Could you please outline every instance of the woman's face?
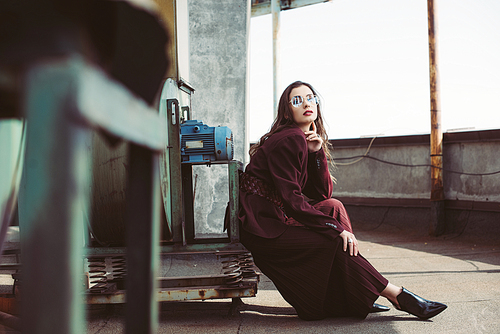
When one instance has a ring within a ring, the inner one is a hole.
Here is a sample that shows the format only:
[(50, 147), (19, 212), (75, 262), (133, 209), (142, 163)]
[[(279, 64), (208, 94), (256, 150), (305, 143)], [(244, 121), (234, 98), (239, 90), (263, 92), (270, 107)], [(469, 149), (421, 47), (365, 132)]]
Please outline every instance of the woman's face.
[[(289, 97), (290, 104), (293, 116), (293, 120), (304, 132), (309, 130), (310, 126), (317, 118), (317, 104), (318, 102), (317, 98), (312, 91), (308, 86), (302, 85), (291, 90)], [(302, 101), (301, 105), (299, 103)]]

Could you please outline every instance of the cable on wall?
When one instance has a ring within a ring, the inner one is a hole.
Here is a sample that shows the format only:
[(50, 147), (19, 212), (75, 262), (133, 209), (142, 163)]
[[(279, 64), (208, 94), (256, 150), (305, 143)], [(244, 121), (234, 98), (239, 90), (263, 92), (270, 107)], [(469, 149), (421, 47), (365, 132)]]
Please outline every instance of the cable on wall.
[[(437, 168), (449, 173), (453, 173), (457, 174), (475, 176), (487, 176), (491, 175), (500, 174), (500, 170), (498, 171), (481, 173), (477, 173), (461, 172), (447, 169), (429, 164), (418, 164), (414, 165), (392, 162), (381, 159), (368, 155), (372, 145), (374, 141), (377, 137), (373, 137), (365, 153), (362, 155), (348, 157), (336, 158), (334, 159), (335, 165), (340, 166), (346, 166), (354, 164), (360, 161), (365, 158), (374, 160), (379, 162), (396, 166), (405, 167), (432, 167)], [(337, 161), (341, 160), (350, 160), (355, 159), (357, 160), (345, 163), (339, 162)]]
[[(358, 156), (352, 157), (351, 158), (358, 158), (357, 160), (351, 162), (345, 163), (340, 163), (335, 161), (335, 165), (341, 166), (345, 166), (354, 164), (360, 161), (364, 158), (367, 157), (372, 145), (374, 141), (377, 137), (375, 137), (377, 136), (373, 137), (366, 151), (362, 156)], [(339, 160), (350, 159), (350, 158), (341, 158), (339, 159), (333, 159), (335, 160)]]

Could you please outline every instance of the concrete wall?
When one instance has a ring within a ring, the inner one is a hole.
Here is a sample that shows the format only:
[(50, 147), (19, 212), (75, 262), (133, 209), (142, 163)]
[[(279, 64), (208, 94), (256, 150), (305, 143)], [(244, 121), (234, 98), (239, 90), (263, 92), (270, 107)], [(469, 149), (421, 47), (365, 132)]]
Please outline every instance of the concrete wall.
[[(346, 197), (409, 199), (430, 199), (430, 152), (427, 136), (419, 136), (418, 140), (409, 136), (375, 139), (368, 155), (372, 157), (399, 165), (389, 164), (366, 158), (352, 164), (356, 159), (343, 160), (342, 158), (360, 156), (366, 152), (370, 139), (332, 141), (334, 148), (332, 155), (337, 162), (337, 166), (333, 173), (337, 180), (337, 184), (335, 188), (335, 196)], [(450, 200), (494, 202), (500, 202), (500, 173), (492, 175), (468, 175), (462, 173), (476, 174), (500, 171), (500, 130), (473, 132), (460, 135), (454, 134), (453, 141), (444, 139), (443, 150), (445, 199)], [(487, 139), (481, 139), (481, 134), (488, 134)], [(411, 165), (412, 167), (400, 165)]]
[[(452, 171), (471, 173), (484, 173), (498, 171), (500, 170), (500, 140), (496, 141), (480, 142), (461, 142), (446, 144), (444, 152), (444, 168)], [(451, 200), (455, 199), (459, 200), (500, 202), (500, 174), (488, 175), (468, 175), (448, 172), (444, 171), (445, 197)]]
[[(334, 147), (332, 153), (338, 164), (333, 173), (337, 180), (333, 196), (343, 201), (357, 230), (365, 229), (392, 232), (416, 233), (426, 235), (429, 231), (431, 217), (430, 206), (430, 162), (429, 135), (386, 137), (376, 138), (368, 154), (371, 157), (400, 165), (389, 164), (366, 157), (354, 163), (357, 159), (342, 159), (364, 155), (371, 140), (367, 138), (331, 141)], [(484, 235), (484, 230), (497, 236), (500, 229), (500, 173), (489, 175), (468, 175), (500, 172), (500, 130), (461, 133), (445, 134), (443, 147), (445, 207), (446, 214), (445, 233), (465, 236), (476, 235)]]
[[(386, 164), (366, 158), (357, 162), (353, 163), (356, 159), (343, 160), (339, 159), (333, 174), (337, 180), (334, 190), (334, 196), (347, 197), (390, 198), (430, 198), (430, 167), (405, 167)], [(401, 164), (416, 165), (427, 165), (431, 162), (429, 158), (430, 150), (428, 145), (401, 145), (374, 147), (369, 150), (369, 155), (384, 160)], [(368, 147), (339, 147), (331, 151), (334, 159), (364, 155)]]
[[(228, 126), (233, 132), (235, 148), (235, 160), (246, 161), (247, 134), (246, 123), (248, 69), (248, 39), (250, 19), (250, 1), (244, 0), (219, 1), (205, 0), (189, 0), (189, 16), (190, 74), (190, 82), (196, 90), (192, 98), (192, 114), (194, 119), (201, 120), (210, 126)], [(196, 181), (195, 220), (197, 235), (217, 234), (222, 232), (224, 212), (228, 198), (228, 190), (227, 169), (222, 166), (196, 167), (193, 173)]]

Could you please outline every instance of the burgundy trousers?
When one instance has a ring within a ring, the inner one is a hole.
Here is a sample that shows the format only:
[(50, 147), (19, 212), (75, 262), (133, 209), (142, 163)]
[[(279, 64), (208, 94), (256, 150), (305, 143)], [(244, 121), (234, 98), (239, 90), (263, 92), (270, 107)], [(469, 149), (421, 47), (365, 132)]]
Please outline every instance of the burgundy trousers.
[[(241, 241), (252, 253), (256, 265), (265, 275), (271, 279), (284, 299), (294, 307), (299, 317), (306, 320), (315, 320), (330, 317), (343, 317), (352, 316), (365, 318), (383, 289), (387, 286), (388, 282), (361, 254), (357, 256), (350, 256), (348, 252), (343, 252), (343, 240), (339, 237), (332, 240), (303, 226), (290, 217), (286, 224), (291, 225), (280, 237), (271, 239), (259, 237), (240, 229)], [(329, 199), (313, 205), (319, 210), (336, 218), (346, 230), (352, 232), (351, 223), (344, 207), (340, 201), (333, 199)]]

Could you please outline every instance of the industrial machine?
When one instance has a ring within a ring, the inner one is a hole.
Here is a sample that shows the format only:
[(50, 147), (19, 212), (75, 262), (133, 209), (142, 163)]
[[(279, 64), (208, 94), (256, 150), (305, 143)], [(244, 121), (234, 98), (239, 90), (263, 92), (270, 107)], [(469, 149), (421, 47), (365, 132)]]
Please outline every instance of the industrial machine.
[(210, 127), (197, 120), (188, 120), (181, 124), (181, 151), (182, 163), (204, 162), (232, 160), (234, 154), (233, 139), (231, 130), (227, 126)]
[[(166, 120), (167, 144), (160, 160), (160, 174), (162, 199), (161, 214), (161, 241), (160, 250), (162, 262), (171, 261), (171, 257), (194, 256), (213, 256), (211, 275), (197, 275), (191, 270), (188, 275), (158, 278), (157, 301), (200, 300), (219, 298), (233, 298), (234, 305), (238, 305), (239, 298), (256, 296), (259, 277), (250, 254), (239, 242), (239, 229), (237, 216), (238, 200), (238, 171), (243, 166), (240, 162), (233, 159), (233, 133), (227, 126), (211, 127), (198, 120), (191, 120), (190, 94), (194, 91), (187, 83), (167, 79), (162, 92), (159, 111)], [(89, 284), (87, 292), (87, 304), (124, 303), (126, 291), (124, 285), (126, 270), (126, 246), (124, 241), (123, 196), (126, 185), (117, 178), (117, 174), (126, 174), (126, 152), (119, 148), (109, 148), (95, 137), (93, 144), (94, 172), (92, 192), (92, 212), (89, 220), (91, 233), (87, 241), (87, 258), (89, 277)], [(193, 167), (223, 165), (227, 167), (227, 185), (228, 199), (226, 214), (220, 216), (221, 223), (226, 218), (227, 232), (225, 237), (197, 238), (195, 231)], [(104, 170), (96, 166), (107, 166)]]

